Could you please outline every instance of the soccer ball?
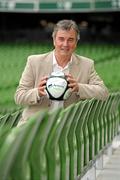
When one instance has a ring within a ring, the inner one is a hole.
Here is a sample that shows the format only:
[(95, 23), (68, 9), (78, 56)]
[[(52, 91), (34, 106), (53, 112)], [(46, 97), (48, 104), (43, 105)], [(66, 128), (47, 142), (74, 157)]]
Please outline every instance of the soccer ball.
[(48, 98), (52, 100), (64, 100), (68, 98), (70, 93), (69, 94), (68, 81), (66, 79), (65, 74), (62, 72), (53, 72), (48, 79), (46, 83), (46, 93)]

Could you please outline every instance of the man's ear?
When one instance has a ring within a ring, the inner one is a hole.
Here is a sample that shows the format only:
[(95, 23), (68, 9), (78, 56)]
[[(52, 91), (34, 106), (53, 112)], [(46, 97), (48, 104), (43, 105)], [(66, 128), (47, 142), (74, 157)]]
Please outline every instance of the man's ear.
[(55, 39), (53, 37), (53, 44), (55, 47)]

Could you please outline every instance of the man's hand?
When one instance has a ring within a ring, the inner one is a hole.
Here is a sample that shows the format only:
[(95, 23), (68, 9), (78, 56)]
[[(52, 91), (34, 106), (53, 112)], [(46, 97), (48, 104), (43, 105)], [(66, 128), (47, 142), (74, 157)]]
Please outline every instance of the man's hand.
[(70, 90), (73, 92), (78, 92), (79, 91), (79, 87), (78, 83), (71, 74), (66, 74), (67, 80), (69, 83), (68, 82), (68, 87), (72, 89)]
[(46, 84), (48, 77), (46, 76), (42, 78), (41, 79), (41, 80), (39, 84), (38, 89), (39, 96), (45, 96), (46, 94), (45, 90), (46, 86)]

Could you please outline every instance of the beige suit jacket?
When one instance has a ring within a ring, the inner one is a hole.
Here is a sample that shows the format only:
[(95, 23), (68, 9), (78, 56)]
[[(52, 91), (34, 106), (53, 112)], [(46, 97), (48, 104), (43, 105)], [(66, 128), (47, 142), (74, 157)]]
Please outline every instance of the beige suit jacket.
[[(41, 97), (40, 101), (38, 101), (38, 92), (37, 88), (40, 81), (43, 76), (50, 75), (52, 71), (53, 65), (53, 51), (47, 53), (46, 54), (34, 55), (29, 56), (24, 70), (17, 89), (15, 95), (15, 100), (16, 104), (24, 105), (26, 107), (25, 108), (22, 115), (22, 119), (25, 121), (31, 116), (37, 112), (43, 109), (48, 108), (48, 110), (52, 102), (45, 96), (46, 97)], [(82, 99), (88, 99), (95, 98), (103, 100), (107, 98), (108, 96), (108, 91), (106, 87), (101, 79), (96, 72), (94, 68), (94, 61), (85, 57), (76, 55), (77, 54), (73, 54), (72, 57), (72, 63), (69, 70), (73, 77), (78, 81), (79, 85), (79, 92), (77, 93), (72, 93), (72, 94), (68, 99), (64, 101), (64, 107), (66, 107), (73, 103), (75, 103), (81, 100)]]

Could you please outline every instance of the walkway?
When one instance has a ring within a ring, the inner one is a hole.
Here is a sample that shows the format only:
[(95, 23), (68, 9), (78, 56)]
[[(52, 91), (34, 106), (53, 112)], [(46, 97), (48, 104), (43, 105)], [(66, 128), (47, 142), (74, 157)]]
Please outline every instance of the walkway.
[(97, 177), (97, 180), (120, 180), (120, 146), (114, 150), (112, 155), (111, 156), (111, 157), (108, 161), (104, 166), (102, 171), (101, 171)]
[(78, 178), (78, 180), (120, 180), (120, 135), (118, 136), (116, 136), (113, 142), (104, 152), (96, 161), (96, 162), (87, 172), (82, 178)]

